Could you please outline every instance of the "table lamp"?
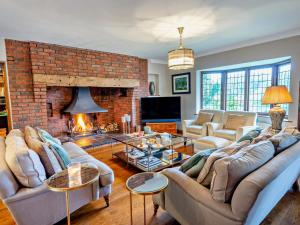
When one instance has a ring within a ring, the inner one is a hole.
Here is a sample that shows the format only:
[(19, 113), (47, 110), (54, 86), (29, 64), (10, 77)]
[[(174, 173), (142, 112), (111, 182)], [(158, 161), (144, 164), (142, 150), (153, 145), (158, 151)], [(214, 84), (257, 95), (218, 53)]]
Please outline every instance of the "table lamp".
[(276, 131), (280, 131), (282, 128), (282, 122), (286, 114), (286, 111), (280, 107), (279, 103), (280, 104), (292, 103), (292, 98), (286, 86), (272, 86), (267, 88), (262, 99), (262, 104), (273, 104), (274, 106), (271, 110), (270, 108), (269, 114), (271, 118), (272, 124), (272, 129)]

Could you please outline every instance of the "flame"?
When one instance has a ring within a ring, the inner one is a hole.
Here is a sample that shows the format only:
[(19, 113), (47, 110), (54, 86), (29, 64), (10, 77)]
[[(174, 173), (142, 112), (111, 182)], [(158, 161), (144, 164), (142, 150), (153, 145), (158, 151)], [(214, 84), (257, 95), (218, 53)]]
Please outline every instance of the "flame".
[(78, 129), (82, 131), (82, 132), (86, 131), (86, 125), (83, 118), (83, 114), (78, 114), (77, 119), (77, 121)]
[(73, 131), (76, 132), (83, 133), (88, 132), (93, 130), (93, 124), (90, 120), (88, 116), (85, 114), (80, 113), (80, 114), (75, 115), (74, 120), (75, 123), (74, 124)]

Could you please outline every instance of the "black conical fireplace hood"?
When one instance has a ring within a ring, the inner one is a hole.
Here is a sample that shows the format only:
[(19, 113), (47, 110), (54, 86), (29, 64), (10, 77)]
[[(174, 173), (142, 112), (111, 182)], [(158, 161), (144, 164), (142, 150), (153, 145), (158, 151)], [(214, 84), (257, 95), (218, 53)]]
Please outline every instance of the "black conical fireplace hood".
[(88, 87), (78, 87), (75, 92), (73, 99), (71, 103), (64, 111), (72, 114), (85, 113), (90, 113), (107, 112), (108, 110), (102, 108), (95, 103), (91, 96), (90, 91)]

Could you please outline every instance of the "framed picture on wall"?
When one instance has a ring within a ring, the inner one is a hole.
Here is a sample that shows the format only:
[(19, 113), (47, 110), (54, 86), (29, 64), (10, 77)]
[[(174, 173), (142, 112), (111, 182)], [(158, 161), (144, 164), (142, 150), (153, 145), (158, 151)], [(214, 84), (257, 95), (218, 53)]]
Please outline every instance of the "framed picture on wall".
[(172, 94), (190, 94), (191, 92), (190, 74), (192, 74), (190, 72), (186, 73), (176, 74), (172, 75)]

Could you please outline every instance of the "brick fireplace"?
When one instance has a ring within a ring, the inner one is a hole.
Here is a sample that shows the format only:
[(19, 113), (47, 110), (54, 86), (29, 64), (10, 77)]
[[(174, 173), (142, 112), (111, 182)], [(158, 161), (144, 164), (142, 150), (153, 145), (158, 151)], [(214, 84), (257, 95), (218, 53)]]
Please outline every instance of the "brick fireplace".
[(140, 123), (140, 111), (139, 98), (148, 95), (147, 60), (131, 56), (75, 48), (35, 42), (27, 42), (11, 40), (6, 40), (7, 65), (8, 69), (9, 85), (11, 103), (12, 121), (13, 128), (22, 128), (27, 125), (38, 126), (46, 129), (54, 135), (59, 135), (67, 130), (67, 122), (70, 115), (62, 113), (64, 108), (71, 102), (73, 90), (77, 86), (91, 86), (91, 94), (94, 101), (103, 108), (107, 109), (108, 113), (97, 113), (96, 118), (99, 123), (103, 123), (116, 122), (120, 124), (121, 116), (126, 113), (132, 115), (133, 126)]

